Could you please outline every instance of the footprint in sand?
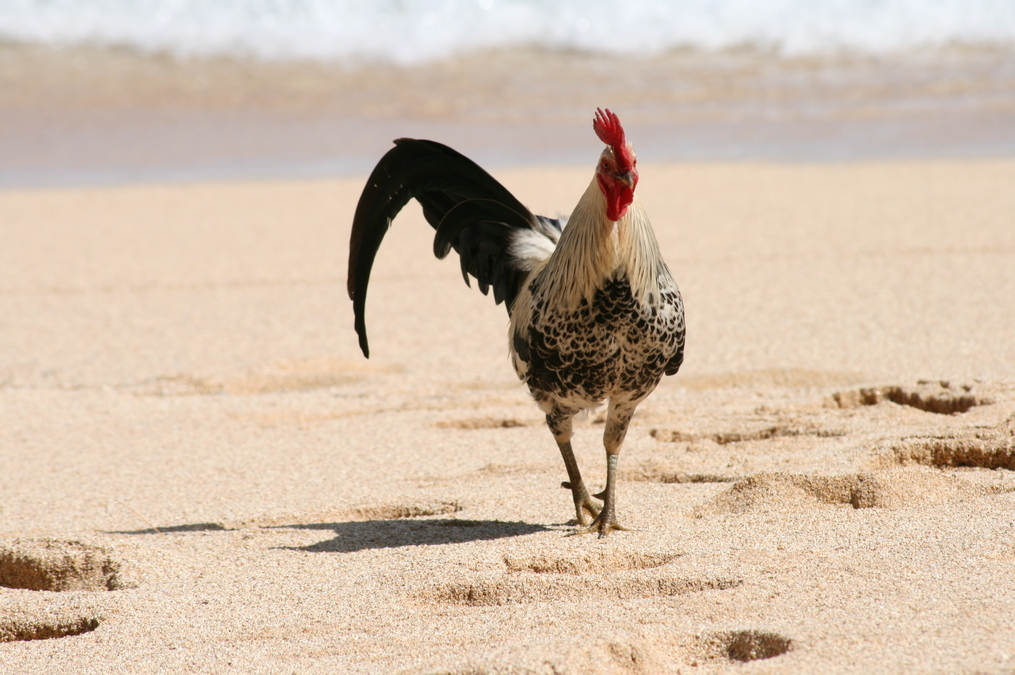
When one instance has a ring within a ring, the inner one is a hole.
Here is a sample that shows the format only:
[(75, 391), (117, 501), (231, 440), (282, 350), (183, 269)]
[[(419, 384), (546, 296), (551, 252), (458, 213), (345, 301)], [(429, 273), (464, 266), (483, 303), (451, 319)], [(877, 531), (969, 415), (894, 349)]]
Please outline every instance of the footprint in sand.
[(5, 615), (0, 621), (0, 643), (6, 642), (40, 640), (67, 637), (78, 635), (96, 630), (100, 624), (100, 618), (96, 617), (23, 617)]
[(562, 636), (558, 639), (520, 643), (473, 656), (464, 662), (448, 664), (433, 664), (411, 672), (450, 675), (496, 675), (506, 673), (594, 673), (605, 675), (646, 675), (652, 673), (693, 672), (715, 673), (719, 667), (722, 672), (748, 662), (776, 658), (794, 650), (795, 644), (792, 639), (771, 631), (752, 629), (723, 631), (692, 635), (663, 630), (611, 631), (608, 635), (588, 632), (573, 636)]
[(495, 429), (514, 428), (528, 426), (530, 424), (513, 418), (502, 418), (484, 417), (482, 418), (471, 418), (441, 421), (435, 422), (434, 426), (438, 428), (448, 428), (464, 430)]
[(44, 540), (17, 540), (7, 545), (0, 545), (0, 586), (17, 589), (52, 591), (109, 591), (127, 587), (121, 580), (121, 564), (109, 557), (106, 550), (75, 541)]
[(462, 511), (464, 507), (456, 501), (431, 501), (399, 504), (366, 505), (349, 510), (348, 515), (363, 520), (398, 520), (411, 518), (453, 514)]
[(825, 506), (848, 505), (854, 508), (893, 508), (917, 505), (943, 504), (969, 497), (992, 495), (1013, 490), (1015, 486), (984, 485), (956, 475), (925, 467), (902, 467), (893, 469), (834, 476), (806, 475), (782, 473), (762, 473), (743, 479), (694, 509), (692, 513), (695, 517), (718, 515), (795, 510)]
[(773, 658), (785, 654), (793, 648), (793, 640), (773, 632), (757, 630), (739, 630), (737, 631), (718, 632), (707, 634), (695, 640), (698, 656), (701, 660), (708, 661), (723, 659), (742, 663)]
[(259, 364), (241, 373), (233, 373), (224, 377), (212, 377), (190, 374), (162, 375), (122, 386), (126, 390), (140, 396), (182, 396), (228, 394), (239, 395), (302, 391), (348, 385), (358, 382), (371, 373), (386, 372), (382, 369), (352, 361), (323, 356)]
[[(0, 586), (12, 589), (59, 592), (80, 591), (111, 591), (129, 587), (122, 579), (120, 564), (109, 556), (107, 550), (74, 541), (40, 540), (16, 540), (10, 544), (0, 545)], [(80, 610), (50, 606), (22, 598), (23, 602), (11, 603), (0, 619), (0, 642), (37, 640), (73, 636), (93, 631), (101, 624), (102, 616), (93, 614), (82, 616)]]
[(471, 575), (449, 581), (438, 582), (417, 594), (422, 600), (473, 606), (495, 606), (536, 602), (577, 602), (591, 598), (626, 599), (684, 595), (688, 593), (735, 588), (742, 584), (742, 580), (729, 578), (688, 578), (665, 570), (665, 566), (680, 555), (673, 553), (649, 553), (609, 551), (566, 557), (541, 556), (505, 559), (503, 573)]
[(777, 424), (765, 424), (760, 427), (701, 434), (693, 434), (671, 429), (652, 429), (649, 434), (657, 440), (664, 442), (694, 442), (704, 440), (709, 440), (719, 445), (780, 438), (807, 436), (826, 438), (840, 437), (847, 434), (844, 430), (823, 428), (805, 424), (793, 424), (779, 423)]
[(979, 428), (954, 432), (950, 434), (924, 437), (908, 437), (892, 443), (881, 455), (889, 462), (903, 465), (918, 464), (942, 468), (970, 467), (996, 470), (1003, 469), (1015, 471), (1015, 416), (1000, 425), (990, 428)]
[(915, 388), (896, 385), (891, 385), (838, 392), (832, 395), (827, 406), (849, 409), (876, 405), (886, 401), (933, 413), (947, 415), (966, 412), (976, 406), (992, 404), (993, 400), (977, 393), (972, 385), (954, 385), (948, 381), (934, 381), (920, 380)]

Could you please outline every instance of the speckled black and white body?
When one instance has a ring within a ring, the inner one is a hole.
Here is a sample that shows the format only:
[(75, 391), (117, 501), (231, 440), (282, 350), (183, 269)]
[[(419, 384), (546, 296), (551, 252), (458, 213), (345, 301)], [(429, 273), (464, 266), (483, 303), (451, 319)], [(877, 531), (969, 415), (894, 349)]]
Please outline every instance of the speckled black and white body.
[[(365, 296), (374, 257), (393, 218), (412, 197), (422, 205), (424, 216), (436, 231), (434, 253), (443, 259), (453, 248), (460, 256), (464, 281), (475, 278), (483, 294), (492, 288), (496, 302), (505, 302), (510, 316), (509, 347), (515, 369), (544, 413), (567, 469), (578, 524), (604, 535), (620, 527), (616, 517), (616, 470), (619, 453), (634, 410), (655, 388), (663, 376), (675, 374), (682, 363), (685, 331), (683, 307), (678, 288), (661, 256), (649, 220), (634, 194), (638, 180), (637, 161), (615, 114), (598, 110), (593, 127), (607, 147), (602, 153), (592, 182), (567, 220), (535, 216), (485, 171), (452, 149), (431, 141), (399, 139), (373, 170), (357, 206), (350, 243), (349, 286), (361, 348), (369, 356), (365, 322)], [(601, 509), (587, 492), (571, 448), (572, 422), (576, 413), (609, 402), (604, 444), (607, 455), (607, 483)]]
[[(676, 374), (682, 360), (684, 336), (683, 307), (679, 291), (661, 256), (641, 206), (635, 202), (624, 217), (603, 233), (601, 223), (580, 213), (573, 214), (554, 253), (532, 275), (517, 299), (512, 314), (510, 347), (516, 372), (527, 385), (545, 413), (556, 405), (577, 411), (595, 406), (610, 398), (638, 403), (654, 389), (664, 374)], [(594, 202), (598, 186), (592, 183), (584, 203)], [(641, 247), (624, 246), (632, 236), (644, 239)], [(576, 273), (571, 267), (575, 257), (586, 257)], [(655, 251), (655, 256), (645, 256), (644, 250)]]

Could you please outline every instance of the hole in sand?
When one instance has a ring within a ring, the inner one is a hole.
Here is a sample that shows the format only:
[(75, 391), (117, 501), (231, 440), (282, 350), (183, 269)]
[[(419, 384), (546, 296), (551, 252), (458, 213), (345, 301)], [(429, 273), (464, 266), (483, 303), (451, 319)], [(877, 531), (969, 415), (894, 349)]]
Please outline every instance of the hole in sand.
[(953, 414), (966, 412), (973, 407), (993, 403), (991, 399), (981, 397), (974, 393), (971, 385), (952, 385), (949, 381), (932, 382), (920, 380), (916, 387), (906, 387), (891, 385), (840, 392), (832, 395), (830, 406), (847, 409), (876, 405), (884, 401), (891, 402), (938, 414)]
[(665, 565), (680, 555), (675, 553), (662, 553), (654, 554), (631, 551), (603, 551), (596, 553), (588, 553), (567, 557), (560, 557), (544, 555), (521, 558), (505, 556), (504, 561), (509, 572), (525, 572), (578, 575), (587, 574), (601, 574), (609, 572), (648, 569), (656, 568)]
[(792, 647), (792, 640), (772, 632), (752, 630), (745, 630), (713, 634), (705, 639), (707, 651), (711, 652), (716, 656), (734, 661), (743, 662), (767, 659), (786, 654)]
[(493, 579), (467, 580), (440, 584), (432, 590), (421, 595), (423, 599), (470, 606), (496, 606), (537, 602), (562, 601), (586, 601), (591, 598), (627, 599), (677, 596), (701, 591), (730, 589), (741, 585), (743, 581), (736, 579), (693, 579), (670, 577), (644, 578), (621, 574), (615, 575), (594, 575), (578, 577), (565, 574), (557, 575), (515, 575)]
[(57, 591), (89, 591), (114, 590), (124, 587), (119, 578), (120, 565), (106, 555), (103, 549), (72, 541), (33, 540), (29, 541), (15, 541), (12, 545), (0, 546), (0, 586), (19, 589)]
[(469, 418), (465, 419), (440, 421), (433, 424), (437, 428), (451, 428), (463, 430), (494, 429), (523, 427), (528, 425), (524, 422), (511, 418)]
[(13, 620), (7, 621), (0, 621), (0, 642), (40, 640), (73, 636), (93, 631), (99, 626), (100, 620), (93, 618), (81, 618), (76, 620), (56, 622), (22, 621)]

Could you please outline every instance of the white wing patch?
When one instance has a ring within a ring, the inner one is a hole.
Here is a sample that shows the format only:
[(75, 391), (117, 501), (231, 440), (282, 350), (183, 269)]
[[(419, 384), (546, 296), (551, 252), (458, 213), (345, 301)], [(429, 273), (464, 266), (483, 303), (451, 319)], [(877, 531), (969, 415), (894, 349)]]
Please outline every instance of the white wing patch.
[(511, 257), (519, 269), (530, 272), (549, 258), (556, 247), (556, 240), (552, 238), (546, 233), (528, 229), (519, 229), (512, 232), (508, 250)]

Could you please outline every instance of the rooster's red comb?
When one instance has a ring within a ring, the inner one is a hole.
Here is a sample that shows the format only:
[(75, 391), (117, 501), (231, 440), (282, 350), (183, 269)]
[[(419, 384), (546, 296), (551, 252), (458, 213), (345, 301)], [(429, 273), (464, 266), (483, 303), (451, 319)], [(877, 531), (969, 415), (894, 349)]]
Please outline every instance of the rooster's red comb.
[(625, 132), (617, 115), (608, 109), (597, 109), (593, 124), (593, 128), (600, 140), (613, 148), (615, 156), (619, 162), (630, 165), (633, 161), (626, 142)]

